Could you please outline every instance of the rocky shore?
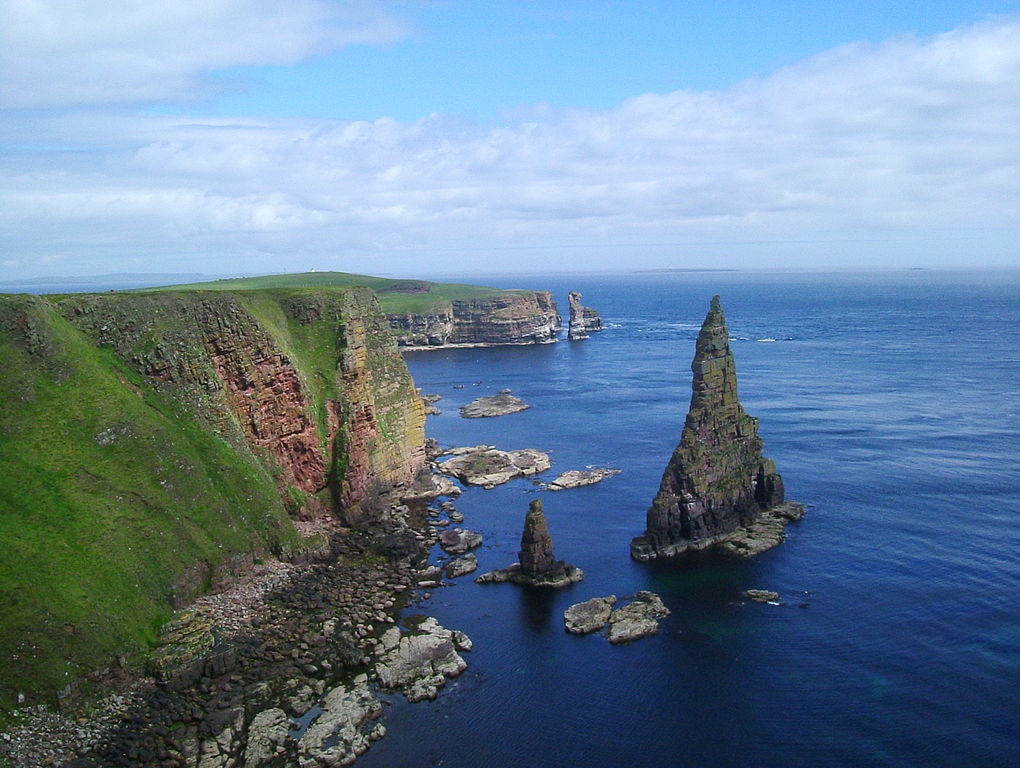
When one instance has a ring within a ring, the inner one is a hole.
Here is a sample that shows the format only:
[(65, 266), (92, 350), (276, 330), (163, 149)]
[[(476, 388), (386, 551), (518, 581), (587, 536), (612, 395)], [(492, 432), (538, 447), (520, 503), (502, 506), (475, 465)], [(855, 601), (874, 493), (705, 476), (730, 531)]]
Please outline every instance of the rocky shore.
[(87, 712), (75, 711), (68, 718), (39, 708), (22, 714), (21, 722), (0, 737), (0, 753), (14, 768), (131, 766), (155, 768), (204, 768), (347, 765), (385, 733), (377, 692), (400, 691), (411, 701), (434, 697), (446, 678), (460, 673), (466, 665), (458, 653), (470, 649), (470, 639), (427, 619), (402, 628), (397, 622), (400, 610), (413, 600), (421, 565), (433, 538), (396, 522), (367, 533), (344, 531), (333, 535), (330, 560), (306, 565), (267, 563), (227, 594), (205, 598), (171, 624), (147, 677), (131, 679), (110, 673), (107, 683), (119, 682), (113, 693)]

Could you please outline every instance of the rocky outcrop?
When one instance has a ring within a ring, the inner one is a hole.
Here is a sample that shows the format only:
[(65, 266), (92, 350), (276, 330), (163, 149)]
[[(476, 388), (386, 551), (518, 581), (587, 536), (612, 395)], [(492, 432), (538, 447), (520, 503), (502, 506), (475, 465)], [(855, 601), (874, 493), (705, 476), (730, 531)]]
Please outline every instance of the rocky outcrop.
[(376, 650), (378, 657), (375, 669), (380, 684), (387, 689), (401, 691), (409, 701), (414, 702), (435, 698), (447, 678), (457, 676), (468, 667), (457, 651), (469, 651), (471, 647), (470, 640), (462, 632), (453, 632), (442, 627), (433, 618), (427, 618), (418, 625), (411, 634), (403, 634), (395, 626), (384, 633)]
[(565, 630), (572, 634), (586, 634), (601, 631), (609, 621), (613, 608), (617, 601), (615, 594), (610, 596), (592, 598), (584, 602), (572, 605), (564, 611), (564, 618)]
[(460, 408), (460, 415), (465, 418), (486, 418), (507, 415), (527, 410), (530, 406), (522, 400), (513, 395), (510, 390), (503, 390), (496, 395), (481, 397)]
[(660, 620), (671, 614), (660, 597), (650, 591), (639, 591), (630, 602), (616, 609), (617, 599), (615, 595), (594, 598), (568, 607), (564, 612), (564, 623), (566, 631), (575, 634), (588, 634), (601, 631), (608, 626), (607, 640), (613, 644), (623, 644), (657, 633)]
[[(785, 502), (783, 482), (772, 461), (764, 457), (756, 419), (746, 414), (738, 401), (735, 365), (729, 345), (729, 335), (720, 300), (715, 296), (698, 337), (692, 366), (693, 376), (691, 403), (680, 440), (664, 472), (658, 493), (648, 511), (646, 532), (631, 542), (631, 554), (636, 560), (644, 561), (711, 547), (739, 534), (742, 529), (773, 517), (772, 512)], [(746, 550), (749, 555), (761, 550), (753, 546)], [(773, 545), (782, 539), (781, 530), (779, 538), (771, 537)], [(762, 536), (751, 536), (757, 541), (765, 542)]]
[(568, 293), (569, 311), (568, 340), (581, 340), (589, 338), (590, 333), (603, 330), (603, 324), (599, 312), (595, 309), (581, 305), (582, 294), (578, 292), (572, 292)]
[(613, 611), (610, 617), (608, 639), (611, 644), (619, 644), (631, 642), (637, 639), (658, 633), (659, 621), (671, 613), (657, 594), (647, 591), (639, 591), (632, 602)]
[(429, 309), (420, 312), (388, 313), (390, 328), (401, 347), (469, 346), (546, 343), (554, 341), (563, 321), (549, 291), (497, 291), (487, 296), (438, 302)]
[(519, 477), (540, 473), (550, 468), (551, 462), (549, 455), (535, 449), (522, 449), (511, 451), (502, 451), (490, 446), (478, 446), (444, 461), (437, 465), (440, 472), (455, 477), (465, 484), (487, 488), (491, 488)]
[(619, 474), (621, 470), (606, 468), (592, 468), (583, 470), (571, 470), (558, 475), (552, 482), (540, 485), (543, 489), (551, 491), (559, 491), (596, 484), (609, 477)]
[(484, 574), (475, 580), (479, 583), (502, 583), (509, 582), (521, 585), (558, 588), (581, 581), (585, 575), (580, 569), (563, 561), (556, 560), (553, 554), (552, 543), (542, 505), (541, 500), (535, 499), (530, 502), (529, 509), (525, 519), (518, 562), (505, 569)]

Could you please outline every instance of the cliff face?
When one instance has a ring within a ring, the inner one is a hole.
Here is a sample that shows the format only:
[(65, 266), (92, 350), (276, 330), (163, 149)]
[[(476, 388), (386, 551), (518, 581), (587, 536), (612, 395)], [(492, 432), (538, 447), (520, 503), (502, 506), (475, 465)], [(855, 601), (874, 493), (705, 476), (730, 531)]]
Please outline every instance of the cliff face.
[(366, 288), (74, 295), (61, 298), (0, 296), (0, 603), (6, 606), (0, 628), (0, 657), (20, 659), (0, 680), (0, 707), (17, 691), (53, 690), (125, 650), (144, 646), (175, 603), (190, 597), (206, 583), (270, 551), (283, 554), (310, 546), (297, 533), (292, 518), (334, 514), (348, 527), (368, 526), (388, 513), (387, 493), (410, 486), (424, 467), (424, 410), (373, 293)]
[(489, 296), (450, 300), (423, 312), (389, 313), (388, 318), (401, 346), (422, 346), (544, 343), (555, 341), (557, 332), (562, 325), (562, 318), (550, 293), (543, 291), (508, 291)]
[(66, 317), (99, 345), (111, 347), (159, 390), (164, 392), (236, 445), (267, 462), (281, 489), (303, 514), (314, 514), (331, 501), (347, 525), (367, 523), (375, 497), (390, 487), (408, 487), (424, 466), (424, 412), (403, 363), (396, 356), (373, 294), (365, 288), (290, 294), (115, 294), (69, 298), (59, 305)]
[(635, 559), (647, 560), (705, 548), (721, 541), (741, 527), (749, 525), (766, 510), (782, 504), (784, 495), (783, 482), (772, 461), (763, 457), (757, 420), (745, 413), (738, 400), (735, 364), (728, 343), (729, 334), (718, 296), (712, 299), (711, 306), (698, 337), (692, 366), (693, 378), (691, 403), (680, 440), (663, 474), (659, 491), (647, 513), (647, 528), (644, 535), (633, 540), (630, 551)]

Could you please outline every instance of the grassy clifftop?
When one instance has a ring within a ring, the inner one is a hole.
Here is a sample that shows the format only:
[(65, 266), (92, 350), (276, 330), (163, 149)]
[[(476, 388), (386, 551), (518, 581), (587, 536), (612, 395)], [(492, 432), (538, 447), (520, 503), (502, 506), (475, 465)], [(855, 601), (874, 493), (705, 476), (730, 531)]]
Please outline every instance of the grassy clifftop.
[(290, 515), (323, 512), (339, 504), (360, 505), (370, 484), (407, 482), (415, 470), (414, 454), (423, 438), (421, 406), (373, 296), (366, 290), (297, 289), (245, 292), (234, 284), (226, 294), (195, 291), (77, 295), (60, 297), (0, 296), (0, 708), (9, 710), (23, 693), (29, 701), (52, 701), (61, 688), (126, 653), (140, 659), (174, 604), (242, 561), (304, 547)]
[(441, 283), (419, 280), (386, 278), (338, 272), (308, 272), (300, 273), (240, 278), (235, 278), (173, 286), (156, 290), (244, 291), (292, 289), (338, 288), (356, 286), (365, 286), (372, 289), (378, 296), (383, 312), (387, 314), (428, 312), (456, 300), (476, 299), (508, 294), (527, 293), (467, 284)]

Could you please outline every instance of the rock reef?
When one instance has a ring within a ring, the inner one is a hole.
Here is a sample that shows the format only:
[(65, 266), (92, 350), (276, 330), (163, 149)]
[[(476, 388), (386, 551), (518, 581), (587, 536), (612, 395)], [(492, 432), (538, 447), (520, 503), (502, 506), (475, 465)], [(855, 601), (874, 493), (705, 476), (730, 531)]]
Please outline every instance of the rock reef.
[(519, 477), (540, 473), (550, 468), (551, 462), (549, 455), (535, 449), (522, 449), (511, 451), (502, 451), (490, 446), (477, 446), (463, 451), (459, 454), (438, 464), (437, 468), (443, 473), (455, 477), (467, 485), (491, 488)]
[(617, 602), (616, 596), (598, 597), (568, 607), (564, 612), (565, 631), (574, 634), (588, 634), (601, 631), (608, 627), (607, 637), (611, 644), (623, 644), (658, 633), (659, 621), (671, 613), (660, 597), (649, 591), (639, 591), (629, 603), (619, 608), (613, 609)]
[(782, 542), (784, 521), (799, 518), (804, 508), (792, 502), (784, 504), (784, 485), (772, 461), (762, 456), (763, 442), (759, 436), (757, 420), (745, 413), (738, 399), (735, 363), (729, 344), (729, 333), (719, 297), (715, 295), (698, 337), (692, 366), (693, 376), (691, 402), (680, 440), (664, 472), (658, 493), (648, 511), (646, 532), (631, 542), (631, 555), (640, 562), (720, 545), (727, 553), (749, 557)]
[(582, 570), (563, 561), (556, 560), (553, 554), (552, 543), (542, 505), (541, 500), (535, 499), (530, 502), (529, 509), (525, 519), (518, 562), (506, 569), (489, 572), (476, 578), (476, 583), (511, 583), (528, 586), (557, 588), (564, 587), (582, 580), (585, 576)]
[(496, 395), (481, 397), (460, 408), (460, 415), (465, 418), (486, 418), (507, 415), (527, 410), (530, 406), (522, 400), (513, 395), (510, 390), (503, 390)]

